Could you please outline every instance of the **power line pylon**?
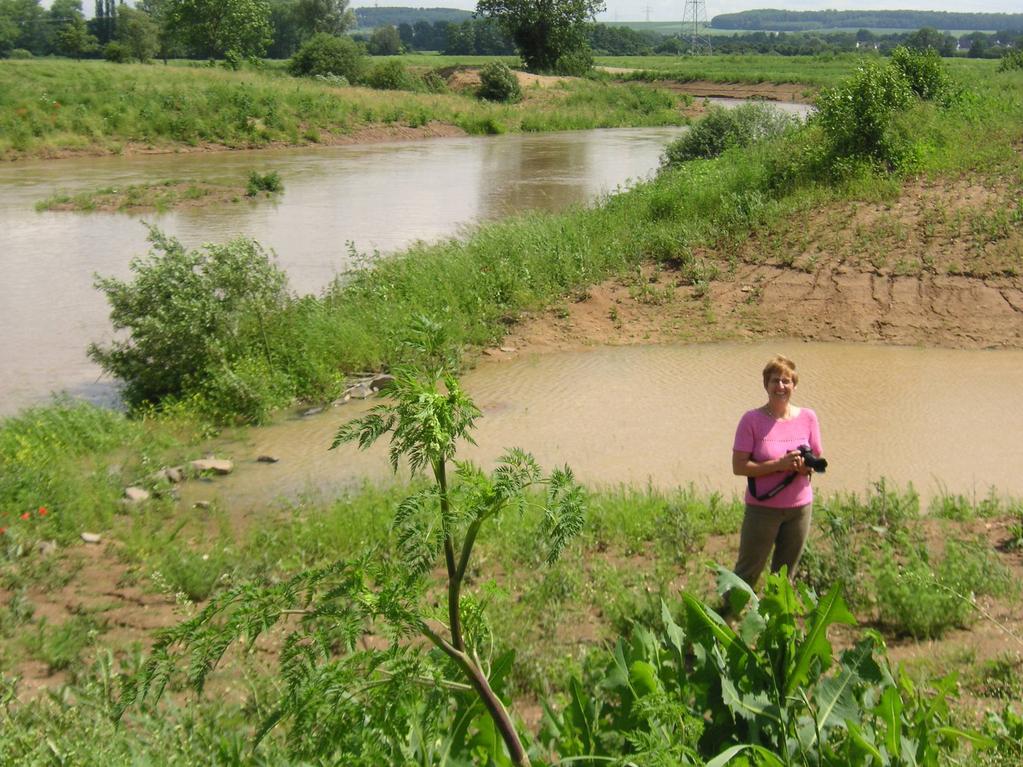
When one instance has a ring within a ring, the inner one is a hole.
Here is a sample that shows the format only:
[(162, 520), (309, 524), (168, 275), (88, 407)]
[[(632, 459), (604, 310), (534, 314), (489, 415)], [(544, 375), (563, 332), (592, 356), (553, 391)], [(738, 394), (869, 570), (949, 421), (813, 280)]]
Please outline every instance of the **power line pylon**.
[(682, 24), (682, 39), (689, 43), (689, 54), (694, 55), (706, 55), (712, 53), (712, 47), (709, 39), (701, 34), (701, 29), (707, 26), (706, 4), (704, 0), (685, 0)]

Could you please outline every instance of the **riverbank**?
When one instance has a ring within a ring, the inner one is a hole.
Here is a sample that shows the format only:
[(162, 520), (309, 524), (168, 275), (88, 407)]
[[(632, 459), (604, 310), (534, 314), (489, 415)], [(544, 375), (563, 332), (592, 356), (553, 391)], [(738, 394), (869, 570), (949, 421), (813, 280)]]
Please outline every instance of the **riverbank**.
[(834, 202), (771, 222), (744, 241), (694, 249), (694, 255), (711, 278), (694, 284), (687, 269), (670, 263), (641, 265), (636, 271), (597, 284), (541, 312), (524, 314), (499, 345), (485, 351), (496, 359), (609, 344), (727, 341), (782, 338), (973, 349), (1023, 348), (1023, 231), (1015, 211), (1023, 193), (1023, 178), (964, 173), (951, 178), (909, 179), (886, 192), (885, 199)]
[(292, 77), (276, 69), (225, 70), (220, 68), (151, 65), (118, 65), (102, 62), (0, 60), (0, 159), (9, 160), (185, 151), (214, 151), (323, 144), (363, 143), (467, 134), (478, 135), (685, 124), (687, 118), (679, 109), (690, 101), (679, 94), (647, 86), (570, 78), (548, 88), (528, 74), (523, 101), (512, 105), (480, 101), (459, 82), (459, 67), (436, 75), (436, 93), (335, 86), (326, 81)]

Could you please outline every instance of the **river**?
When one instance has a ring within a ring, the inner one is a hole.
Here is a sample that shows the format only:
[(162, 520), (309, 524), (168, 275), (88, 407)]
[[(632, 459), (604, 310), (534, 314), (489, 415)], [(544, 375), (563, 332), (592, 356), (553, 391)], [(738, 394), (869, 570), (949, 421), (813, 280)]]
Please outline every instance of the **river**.
[[(297, 292), (317, 292), (336, 274), (352, 267), (351, 252), (374, 255), (399, 249), (414, 241), (458, 236), (474, 224), (526, 210), (555, 210), (586, 203), (653, 172), (664, 144), (679, 133), (671, 128), (453, 139), (362, 146), (28, 162), (0, 166), (0, 257), (6, 277), (0, 285), (0, 414), (13, 412), (60, 389), (98, 401), (116, 401), (116, 390), (84, 355), (88, 342), (111, 337), (105, 301), (92, 286), (94, 273), (127, 277), (130, 257), (146, 252), (146, 220), (191, 246), (245, 234), (274, 249)], [(1023, 386), (1023, 351), (982, 352), (774, 342), (765, 344), (606, 348), (485, 363), (469, 374), (465, 383), (485, 412), (473, 457), (487, 463), (512, 444), (534, 450), (545, 465), (569, 461), (586, 481), (599, 484), (647, 483), (666, 488), (690, 483), (706, 491), (738, 489), (727, 468), (732, 428), (741, 411), (760, 402), (758, 371), (770, 354), (785, 350), (798, 361), (804, 377), (797, 398), (820, 412), (832, 468), (818, 483), (824, 490), (861, 492), (882, 475), (902, 486), (913, 481), (926, 497), (946, 491), (982, 497), (990, 486), (1023, 496), (1023, 479), (1014, 471), (1023, 416), (1016, 403)], [(216, 486), (239, 502), (328, 490), (387, 475), (382, 453), (326, 452), (334, 428), (366, 406), (361, 402), (311, 418), (287, 418), (223, 448), (239, 459), (239, 472)], [(71, 192), (171, 178), (237, 183), (252, 170), (279, 172), (286, 188), (279, 201), (246, 201), (223, 206), (185, 208), (159, 215), (36, 213), (32, 205), (59, 189)], [(282, 460), (273, 466), (253, 462), (259, 453), (277, 454)]]
[[(86, 357), (87, 344), (111, 338), (106, 299), (93, 287), (94, 273), (127, 277), (130, 258), (146, 253), (147, 221), (190, 246), (246, 235), (273, 249), (297, 293), (314, 293), (352, 265), (351, 248), (364, 255), (398, 250), (417, 240), (431, 241), (459, 235), (472, 225), (527, 210), (558, 210), (591, 202), (601, 195), (653, 173), (664, 145), (682, 129), (652, 128), (464, 138), (342, 147), (77, 159), (0, 165), (0, 258), (5, 274), (0, 286), (0, 414), (8, 414), (59, 389), (100, 401), (116, 400), (114, 387)], [(71, 193), (169, 179), (194, 179), (243, 185), (250, 170), (279, 172), (286, 189), (277, 201), (260, 200), (179, 209), (162, 214), (35, 212), (34, 204), (59, 190)]]

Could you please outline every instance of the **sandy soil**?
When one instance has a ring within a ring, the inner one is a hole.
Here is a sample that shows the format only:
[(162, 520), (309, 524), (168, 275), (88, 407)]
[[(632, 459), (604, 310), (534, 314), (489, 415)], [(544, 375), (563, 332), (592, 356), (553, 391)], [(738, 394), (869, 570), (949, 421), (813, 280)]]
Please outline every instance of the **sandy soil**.
[(970, 178), (935, 182), (919, 180), (906, 183), (898, 200), (829, 206), (779, 223), (742, 243), (693, 253), (701, 271), (718, 277), (694, 286), (692, 265), (648, 265), (632, 277), (610, 280), (544, 312), (523, 316), (500, 346), (517, 352), (487, 351), (494, 358), (595, 345), (757, 339), (776, 337), (967, 348), (1023, 348), (1023, 221), (1011, 219), (1022, 195), (1018, 183)]
[[(718, 82), (699, 80), (684, 82), (658, 80), (648, 83), (652, 86), (685, 94), (698, 98), (719, 98), (758, 99), (811, 104), (818, 89), (814, 86), (796, 83), (765, 83)], [(638, 70), (609, 67), (600, 67), (603, 71), (622, 74)]]

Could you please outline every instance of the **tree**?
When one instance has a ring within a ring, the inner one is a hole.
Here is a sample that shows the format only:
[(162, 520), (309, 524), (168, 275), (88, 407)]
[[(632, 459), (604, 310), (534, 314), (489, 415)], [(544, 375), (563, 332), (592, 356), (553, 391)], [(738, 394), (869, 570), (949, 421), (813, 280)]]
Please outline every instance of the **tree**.
[(159, 28), (156, 22), (145, 12), (128, 6), (122, 6), (118, 14), (117, 21), (116, 37), (117, 41), (126, 46), (132, 57), (141, 62), (147, 62), (157, 53), (160, 47), (159, 36)]
[(301, 40), (321, 32), (334, 35), (344, 34), (347, 30), (355, 25), (355, 17), (353, 11), (348, 8), (348, 0), (296, 0), (294, 8), (294, 15), (297, 26), (301, 34)]
[(83, 54), (91, 52), (98, 48), (98, 39), (88, 31), (84, 18), (78, 16), (73, 18), (63, 26), (58, 34), (58, 43), (61, 51), (79, 61)]
[(395, 27), (388, 24), (387, 26), (379, 27), (374, 30), (369, 41), (368, 48), (371, 55), (377, 56), (398, 55), (401, 51), (401, 39)]
[(39, 0), (0, 0), (0, 54), (14, 48), (23, 48), (37, 55), (49, 53), (44, 30), (51, 25), (44, 23), (46, 11), (41, 7)]
[(495, 19), (503, 26), (514, 41), (527, 68), (532, 71), (556, 71), (560, 59), (586, 52), (585, 24), (606, 7), (603, 0), (479, 0), (476, 11), (478, 15)]
[(222, 58), (230, 54), (238, 57), (259, 56), (264, 52), (271, 39), (270, 9), (268, 0), (166, 0), (163, 20), (164, 28), (172, 31), (194, 55)]

